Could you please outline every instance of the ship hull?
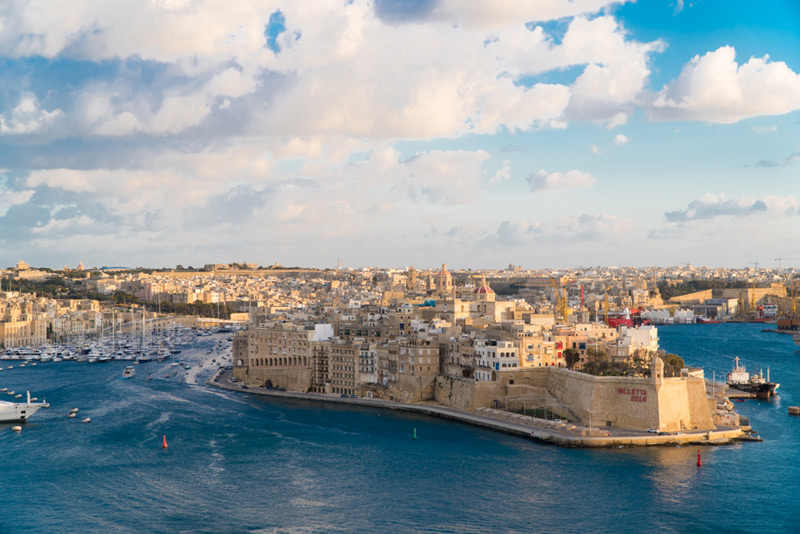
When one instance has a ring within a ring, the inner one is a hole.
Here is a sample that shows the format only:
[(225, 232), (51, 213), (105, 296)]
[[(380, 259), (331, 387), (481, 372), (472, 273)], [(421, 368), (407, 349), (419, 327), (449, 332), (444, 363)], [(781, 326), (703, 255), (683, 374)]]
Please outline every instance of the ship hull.
[(772, 397), (780, 384), (768, 382), (769, 383), (755, 384), (742, 384), (730, 385), (731, 388), (741, 391), (755, 394), (758, 399), (769, 399)]
[(39, 404), (23, 404), (3, 402), (0, 406), (0, 423), (25, 422), (42, 406)]

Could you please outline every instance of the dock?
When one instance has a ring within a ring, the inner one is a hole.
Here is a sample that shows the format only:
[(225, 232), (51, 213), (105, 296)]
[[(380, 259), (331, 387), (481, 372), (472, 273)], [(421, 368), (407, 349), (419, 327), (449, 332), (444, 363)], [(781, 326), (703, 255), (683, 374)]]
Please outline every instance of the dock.
[(800, 415), (800, 406), (789, 406), (788, 409), (788, 413), (791, 415)]
[(746, 392), (730, 388), (729, 387), (726, 394), (728, 398), (733, 399), (753, 399), (757, 398), (756, 394), (750, 392)]

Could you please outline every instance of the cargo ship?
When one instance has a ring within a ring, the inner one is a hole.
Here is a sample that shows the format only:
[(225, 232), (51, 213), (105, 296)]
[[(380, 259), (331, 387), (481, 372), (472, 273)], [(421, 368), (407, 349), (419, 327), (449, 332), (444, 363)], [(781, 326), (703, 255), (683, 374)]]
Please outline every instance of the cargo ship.
[(734, 360), (733, 370), (727, 376), (727, 383), (729, 387), (742, 391), (755, 394), (757, 398), (764, 399), (770, 399), (781, 384), (771, 382), (769, 376), (769, 368), (767, 371), (767, 378), (765, 379), (762, 372), (751, 376), (743, 366), (739, 367), (739, 359), (737, 356)]

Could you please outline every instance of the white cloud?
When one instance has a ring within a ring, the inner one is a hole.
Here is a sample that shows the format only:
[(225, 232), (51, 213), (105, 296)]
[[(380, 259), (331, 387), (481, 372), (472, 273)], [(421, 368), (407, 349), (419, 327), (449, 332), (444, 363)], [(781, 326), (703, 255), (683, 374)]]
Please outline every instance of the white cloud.
[(595, 13), (609, 6), (616, 4), (624, 4), (627, 0), (553, 0), (519, 1), (509, 0), (497, 2), (466, 2), (455, 0), (439, 0), (431, 15), (446, 22), (488, 29), (506, 26), (521, 20), (532, 21), (553, 20), (585, 14)]
[(496, 184), (508, 180), (511, 176), (512, 169), (509, 161), (504, 161), (502, 167), (496, 171), (494, 175), (490, 178), (489, 183), (492, 184)]
[(593, 144), (592, 144), (587, 147), (590, 151), (591, 152), (596, 155), (601, 155), (601, 152), (598, 146)]
[(641, 43), (627, 40), (625, 31), (613, 17), (606, 16), (589, 20), (579, 17), (573, 21), (564, 37), (563, 44), (565, 52), (569, 57), (582, 59), (588, 64), (571, 88), (572, 92), (568, 112), (569, 117), (596, 120), (609, 120), (609, 129), (626, 121), (628, 112), (633, 108), (639, 95), (643, 91), (650, 72), (649, 55), (664, 48), (663, 42)]
[(729, 217), (740, 218), (757, 216), (762, 217), (780, 218), (798, 215), (800, 208), (800, 202), (792, 196), (781, 197), (777, 196), (767, 196), (760, 198), (745, 196), (728, 200), (724, 194), (717, 195), (707, 194), (702, 197), (689, 203), (686, 209), (677, 210), (665, 213), (666, 220), (671, 223), (683, 224), (694, 221), (710, 220), (719, 217)]
[[(125, 0), (111, 4), (98, 0), (83, 0), (59, 11), (47, 0), (10, 0), (2, 15), (6, 32), (0, 32), (0, 54), (13, 57), (39, 55), (50, 58), (60, 54), (90, 60), (125, 59), (161, 62), (172, 86), (142, 92), (138, 77), (80, 89), (69, 119), (70, 131), (116, 136), (145, 135), (175, 135), (213, 120), (216, 113), (235, 109), (237, 99), (243, 103), (238, 127), (244, 135), (330, 135), (372, 139), (456, 137), (468, 133), (494, 133), (503, 127), (513, 131), (565, 127), (567, 119), (608, 120), (611, 127), (624, 123), (649, 73), (648, 58), (661, 44), (632, 42), (612, 16), (584, 17), (625, 1), (605, 0), (547, 0), (539, 2), (438, 2), (422, 23), (393, 25), (380, 20), (371, 1), (322, 0), (313, 3), (267, 0), (257, 3), (216, 0), (138, 2)], [(517, 78), (574, 66), (586, 66), (573, 86), (540, 83), (528, 88), (514, 83)], [(555, 43), (540, 26), (529, 31), (524, 22), (560, 19), (574, 16), (561, 44)], [(284, 15), (286, 30), (277, 37), (278, 54), (266, 47), (264, 28), (271, 14), (278, 10)], [(226, 126), (236, 122), (223, 114)]]
[(26, 93), (21, 96), (19, 103), (14, 108), (9, 116), (4, 115), (0, 115), (0, 134), (8, 134), (15, 135), (39, 133), (45, 131), (58, 119), (63, 116), (63, 112), (59, 109), (48, 111), (40, 108), (38, 98), (33, 93)]
[(481, 150), (473, 152), (459, 150), (455, 151), (432, 151), (418, 155), (399, 165), (397, 169), (400, 174), (395, 179), (413, 200), (422, 200), (433, 203), (446, 204), (462, 204), (471, 202), (476, 198), (481, 177), (481, 165), (490, 158), (489, 154)]
[(33, 189), (18, 191), (13, 191), (4, 189), (0, 189), (0, 217), (5, 216), (10, 208), (14, 206), (24, 204), (29, 201), (35, 192)]
[(701, 56), (695, 56), (683, 69), (677, 80), (666, 86), (658, 93), (650, 109), (652, 116), (660, 120), (696, 120), (720, 123), (733, 123), (750, 117), (785, 114), (800, 108), (800, 75), (796, 74), (783, 62), (771, 62), (768, 56), (753, 58), (741, 65), (736, 64), (734, 47), (725, 46)]
[(616, 239), (620, 235), (629, 234), (633, 228), (632, 220), (612, 215), (603, 213), (601, 214), (585, 214), (547, 222), (524, 220), (506, 220), (501, 223), (495, 235), (483, 241), (486, 245), (492, 244), (508, 247), (523, 247), (538, 243), (593, 242), (603, 242)]
[(610, 119), (608, 123), (607, 128), (610, 130), (618, 126), (626, 124), (628, 120), (628, 115), (623, 112), (619, 112)]
[(623, 145), (627, 143), (629, 139), (626, 135), (622, 134), (618, 134), (615, 138), (614, 141), (617, 146)]
[(56, 233), (61, 233), (68, 230), (72, 233), (79, 232), (83, 233), (98, 223), (86, 215), (81, 215), (76, 217), (65, 219), (50, 219), (46, 225), (34, 227), (31, 231), (34, 235), (50, 235)]
[(771, 126), (753, 126), (752, 125), (751, 130), (756, 133), (770, 133), (778, 131), (778, 127), (774, 125)]
[(528, 181), (533, 191), (543, 191), (587, 188), (592, 186), (597, 180), (588, 173), (576, 170), (571, 170), (564, 173), (558, 172), (549, 172), (541, 170), (536, 173), (528, 177)]

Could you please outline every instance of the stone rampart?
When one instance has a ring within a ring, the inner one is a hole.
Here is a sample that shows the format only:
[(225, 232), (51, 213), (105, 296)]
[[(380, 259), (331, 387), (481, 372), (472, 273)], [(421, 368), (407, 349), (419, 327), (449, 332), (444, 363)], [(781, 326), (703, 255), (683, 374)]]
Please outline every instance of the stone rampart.
[(262, 386), (269, 380), (273, 386), (280, 386), (292, 391), (301, 392), (308, 392), (311, 386), (312, 372), (311, 368), (286, 368), (252, 367), (247, 370), (246, 383), (257, 387)]
[(561, 368), (539, 368), (499, 373), (497, 382), (482, 382), (441, 375), (436, 381), (435, 400), (441, 404), (468, 411), (484, 408), (505, 407), (509, 397), (521, 397), (533, 393), (536, 389), (545, 390), (562, 405), (553, 407), (565, 417), (586, 426), (597, 427), (613, 427), (637, 430), (655, 429), (660, 431), (709, 430), (715, 429), (703, 379), (698, 377), (663, 378), (617, 377), (599, 377)]

